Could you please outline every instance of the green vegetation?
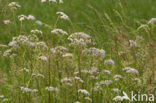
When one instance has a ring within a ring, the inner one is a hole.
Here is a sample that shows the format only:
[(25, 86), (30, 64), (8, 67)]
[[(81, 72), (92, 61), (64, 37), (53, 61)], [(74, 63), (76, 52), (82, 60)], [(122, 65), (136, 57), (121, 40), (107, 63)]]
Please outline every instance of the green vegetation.
[(40, 0), (0, 0), (0, 102), (13, 103), (92, 103), (106, 103), (121, 102), (126, 103), (130, 101), (128, 98), (124, 98), (123, 93), (124, 91), (130, 98), (132, 90), (136, 93), (140, 92), (143, 94), (151, 93), (156, 95), (155, 89), (156, 77), (156, 24), (155, 26), (156, 19), (150, 19), (156, 17), (156, 1), (154, 0), (64, 0), (63, 3), (58, 3), (62, 0), (56, 0), (57, 3), (54, 2), (55, 0), (43, 2)]

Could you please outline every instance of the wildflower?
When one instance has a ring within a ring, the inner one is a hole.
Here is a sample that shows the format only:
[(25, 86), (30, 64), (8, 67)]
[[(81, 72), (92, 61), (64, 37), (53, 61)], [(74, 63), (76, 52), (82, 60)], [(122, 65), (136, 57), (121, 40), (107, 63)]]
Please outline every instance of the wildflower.
[(46, 2), (46, 0), (41, 0), (42, 3)]
[(70, 57), (74, 56), (70, 53), (67, 53), (62, 56), (64, 57)]
[(29, 73), (29, 69), (25, 68), (22, 70), (26, 72)]
[(62, 4), (63, 4), (63, 0), (59, 0), (59, 3)]
[(72, 34), (67, 38), (71, 41), (72, 41), (76, 38), (79, 39), (80, 38), (85, 40), (86, 41), (90, 40), (91, 37), (87, 34), (83, 32), (77, 32)]
[[(31, 35), (28, 36), (28, 37), (30, 41), (38, 42), (39, 41), (39, 37), (38, 39), (37, 35), (33, 34)], [(42, 32), (37, 32), (40, 33)]]
[(30, 20), (34, 21), (35, 19), (36, 18), (32, 15), (28, 15), (27, 19)]
[(4, 95), (0, 95), (0, 98), (4, 98)]
[(90, 73), (90, 71), (86, 70), (81, 70), (81, 73), (85, 73), (86, 74)]
[(80, 73), (77, 71), (72, 74), (77, 75)]
[(39, 59), (43, 61), (47, 62), (48, 60), (46, 56), (40, 56)]
[(28, 41), (24, 41), (22, 42), (24, 46), (25, 45), (30, 47), (34, 47), (35, 45), (32, 41), (31, 43), (28, 39)]
[(21, 90), (23, 93), (26, 93), (28, 92), (35, 93), (39, 91), (36, 89), (31, 89), (27, 87), (23, 87), (22, 85)]
[(57, 47), (51, 49), (52, 54), (59, 53), (57, 54), (63, 55), (68, 49), (65, 47), (61, 46), (57, 46)]
[(38, 92), (38, 90), (36, 89), (32, 89), (31, 92), (34, 93)]
[(6, 98), (5, 98), (1, 101), (4, 102), (10, 101)]
[(37, 46), (42, 47), (48, 50), (48, 47), (45, 42), (37, 42), (36, 44)]
[(83, 89), (79, 89), (78, 92), (79, 93), (81, 93), (87, 96), (91, 95), (90, 94), (87, 90)]
[(74, 103), (82, 103), (78, 101), (77, 101)]
[(69, 17), (63, 12), (57, 12), (56, 14), (58, 15), (60, 19), (67, 20), (69, 20)]
[(87, 43), (82, 39), (77, 40), (79, 39), (77, 39), (73, 39), (75, 40), (68, 45), (73, 46), (71, 45), (75, 46), (73, 45), (85, 47), (87, 46)]
[(61, 82), (72, 82), (72, 80), (71, 79), (66, 77), (67, 78), (62, 79)]
[(50, 32), (53, 34), (61, 34), (68, 35), (68, 33), (67, 32), (62, 30), (63, 29), (55, 29)]
[(15, 49), (19, 48), (18, 47), (17, 41), (13, 41), (9, 42), (8, 46), (13, 47)]
[(50, 50), (52, 54), (55, 54), (56, 52), (55, 48), (51, 48)]
[(20, 8), (22, 7), (16, 2), (12, 2), (7, 5), (13, 10), (17, 10), (15, 9)]
[(100, 85), (101, 84), (96, 83), (96, 86), (93, 88), (91, 89), (93, 90), (97, 92), (98, 92), (103, 90)]
[(13, 50), (9, 49), (7, 50), (3, 53), (4, 58), (5, 57), (8, 56), (8, 54), (9, 56), (12, 51)]
[(102, 81), (98, 84), (102, 85), (106, 85), (107, 86), (113, 83), (113, 81), (111, 80), (104, 80), (106, 81)]
[(60, 81), (63, 83), (65, 83), (65, 85), (70, 86), (72, 86), (72, 80), (69, 78), (65, 78)]
[(35, 23), (41, 26), (44, 24), (40, 21), (38, 19)]
[(26, 87), (21, 87), (21, 90), (24, 94), (26, 92), (30, 92), (32, 90)]
[(45, 88), (47, 91), (58, 91), (58, 88), (55, 88), (50, 86)]
[(93, 75), (94, 74), (98, 73), (98, 68), (94, 67), (93, 66), (89, 72), (89, 74)]
[(4, 20), (3, 23), (7, 25), (11, 23), (11, 21), (9, 20)]
[(102, 70), (101, 74), (102, 73), (105, 73), (110, 74), (112, 73), (108, 70)]
[(117, 88), (113, 88), (115, 89), (110, 90), (116, 93), (119, 93), (121, 91)]
[(119, 81), (120, 78), (121, 80), (122, 76), (120, 75), (114, 75), (114, 77), (113, 77), (115, 81)]
[(125, 71), (127, 72), (125, 73), (128, 73), (138, 75), (139, 74), (138, 70), (135, 69), (130, 67), (126, 67), (122, 69)]
[(156, 23), (156, 18), (152, 18), (148, 23), (149, 24), (151, 24)]
[(139, 78), (135, 78), (134, 81), (140, 83), (141, 83), (141, 80)]
[(84, 81), (79, 77), (75, 77), (74, 77), (76, 81), (77, 79), (80, 83), (84, 83)]
[(17, 56), (17, 54), (14, 54), (10, 55), (10, 58), (12, 59)]
[(114, 65), (114, 61), (111, 59), (107, 59), (109, 60), (105, 60), (104, 64), (105, 62), (105, 65)]
[(86, 54), (91, 54), (93, 56), (104, 58), (105, 56), (105, 51), (103, 49), (91, 48), (90, 49), (86, 49), (82, 51), (84, 54), (88, 53)]
[(91, 43), (91, 38), (88, 34), (81, 32), (77, 32), (72, 34), (68, 37), (68, 40), (72, 41), (71, 42), (70, 46), (71, 45), (83, 46), (84, 47), (88, 45), (86, 44), (91, 44), (92, 42)]
[(31, 33), (37, 34), (41, 34), (42, 36), (42, 31), (37, 29), (33, 30), (31, 30)]
[(23, 21), (27, 19), (27, 16), (23, 15), (19, 15), (18, 17), (19, 21)]
[(131, 40), (129, 40), (130, 46), (131, 47), (136, 47), (137, 45), (135, 41)]
[(88, 76), (93, 80), (98, 80), (98, 77), (97, 77), (93, 75), (90, 75), (92, 76)]

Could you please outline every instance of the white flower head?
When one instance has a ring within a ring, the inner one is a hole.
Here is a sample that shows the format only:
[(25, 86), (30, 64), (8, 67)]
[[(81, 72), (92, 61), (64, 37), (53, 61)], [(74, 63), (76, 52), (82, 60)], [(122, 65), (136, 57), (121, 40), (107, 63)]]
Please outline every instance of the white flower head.
[(47, 91), (58, 91), (58, 88), (55, 88), (50, 86), (45, 88)]
[(28, 15), (27, 19), (30, 20), (34, 21), (35, 19), (36, 18), (32, 15)]
[(92, 55), (93, 57), (97, 57), (104, 58), (105, 56), (105, 51), (102, 49), (92, 48), (88, 48), (90, 49), (85, 49), (81, 52), (85, 54), (87, 54), (85, 53)]
[(70, 53), (67, 53), (62, 56), (64, 57), (72, 57), (74, 55)]
[(62, 46), (58, 46), (54, 48), (51, 48), (51, 53), (53, 54), (57, 54), (55, 53), (62, 55), (64, 55), (66, 51), (67, 51), (69, 50), (65, 47)]
[(72, 85), (72, 80), (69, 78), (66, 77), (60, 81), (66, 85), (71, 87)]
[(156, 18), (152, 18), (148, 23), (149, 24), (151, 24), (156, 23)]
[(62, 4), (64, 3), (63, 0), (59, 0), (59, 3)]
[(125, 71), (127, 72), (125, 73), (128, 73), (138, 75), (139, 74), (138, 70), (135, 69), (130, 67), (126, 67), (122, 69)]
[(69, 17), (63, 12), (57, 12), (56, 14), (58, 15), (60, 19), (67, 20), (69, 20)]
[(137, 45), (137, 43), (135, 41), (131, 40), (129, 40), (130, 47), (136, 47)]
[(42, 47), (46, 49), (47, 51), (48, 49), (48, 47), (45, 42), (39, 41), (41, 42), (37, 42), (36, 44), (38, 47)]
[(79, 93), (83, 94), (87, 96), (91, 95), (90, 94), (87, 90), (83, 89), (79, 89), (78, 92)]
[(0, 95), (0, 98), (4, 98), (4, 95)]
[(114, 75), (114, 77), (113, 77), (115, 81), (119, 81), (122, 77), (121, 75)]
[(77, 101), (74, 103), (82, 103), (78, 101)]
[(84, 81), (79, 77), (75, 77), (74, 79), (79, 81), (80, 83), (84, 83)]
[(102, 81), (98, 84), (103, 85), (104, 85), (108, 86), (114, 82), (111, 80), (104, 80), (106, 81)]
[(31, 30), (31, 33), (36, 34), (41, 34), (42, 36), (42, 31), (37, 29), (33, 30)]
[(111, 59), (107, 59), (109, 60), (105, 60), (104, 64), (105, 62), (105, 65), (114, 65), (114, 61)]
[(109, 70), (102, 70), (102, 73), (112, 74), (111, 73)]
[(69, 34), (65, 31), (61, 29), (55, 29), (50, 32), (53, 34), (62, 34), (67, 35)]
[(21, 89), (22, 93), (26, 93), (28, 92), (35, 93), (39, 91), (36, 89), (31, 89), (27, 87), (23, 87), (22, 85)]
[(92, 42), (91, 41), (91, 37), (87, 34), (83, 32), (78, 32), (71, 34), (68, 38), (69, 41), (70, 39), (71, 43), (70, 45), (74, 45), (75, 47), (75, 45), (84, 47), (88, 45), (86, 44), (91, 44)]
[(13, 10), (17, 10), (15, 9), (20, 8), (22, 7), (16, 2), (12, 2), (7, 5)]
[(17, 54), (14, 54), (10, 55), (10, 58), (12, 59), (17, 56)]
[(6, 98), (5, 98), (1, 101), (4, 102), (8, 102), (10, 100)]
[(13, 50), (9, 49), (7, 50), (3, 53), (4, 58), (5, 57), (8, 56), (8, 54), (9, 56), (12, 51)]
[(3, 23), (7, 25), (11, 23), (11, 21), (9, 20), (3, 20)]
[(26, 72), (29, 73), (29, 69), (25, 68), (22, 70)]
[(141, 80), (139, 78), (135, 78), (134, 81), (140, 83), (141, 83)]
[(23, 21), (27, 19), (27, 16), (23, 15), (19, 15), (18, 17), (19, 21)]
[(40, 56), (39, 59), (43, 61), (47, 62), (48, 60), (46, 56)]
[(112, 88), (114, 89), (110, 90), (116, 93), (119, 93), (121, 91), (117, 88)]
[(42, 3), (46, 2), (46, 0), (41, 0)]
[(37, 19), (36, 24), (42, 26), (44, 24), (40, 21), (38, 20)]

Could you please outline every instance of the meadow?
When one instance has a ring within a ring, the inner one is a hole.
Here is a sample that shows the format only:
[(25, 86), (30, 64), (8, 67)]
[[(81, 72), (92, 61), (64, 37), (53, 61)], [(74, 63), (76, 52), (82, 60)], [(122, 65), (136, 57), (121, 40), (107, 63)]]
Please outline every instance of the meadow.
[[(0, 103), (127, 103), (144, 102), (155, 103), (156, 89), (156, 12), (156, 0), (0, 0)], [(135, 99), (131, 99), (132, 92), (138, 95)], [(149, 95), (141, 98), (140, 94), (145, 94)]]

